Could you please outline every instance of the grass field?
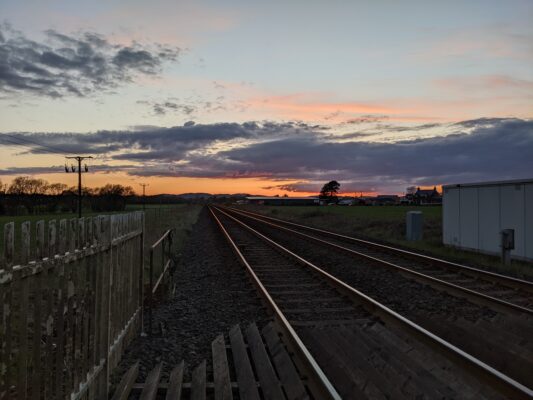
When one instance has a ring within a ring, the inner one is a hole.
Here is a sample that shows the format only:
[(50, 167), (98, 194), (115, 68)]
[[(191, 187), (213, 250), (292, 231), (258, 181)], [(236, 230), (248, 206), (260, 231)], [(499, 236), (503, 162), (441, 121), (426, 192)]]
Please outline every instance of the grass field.
[[(270, 216), (321, 228), (356, 237), (365, 238), (392, 244), (456, 262), (505, 273), (515, 276), (533, 278), (533, 264), (529, 263), (513, 261), (511, 266), (502, 266), (498, 257), (490, 256), (456, 249), (442, 245), (442, 207), (368, 206), (358, 206), (354, 207), (344, 206), (311, 207), (307, 206), (263, 206), (247, 205), (243, 208)], [(424, 222), (424, 236), (423, 240), (415, 242), (405, 240), (405, 220), (407, 211), (422, 211)]]

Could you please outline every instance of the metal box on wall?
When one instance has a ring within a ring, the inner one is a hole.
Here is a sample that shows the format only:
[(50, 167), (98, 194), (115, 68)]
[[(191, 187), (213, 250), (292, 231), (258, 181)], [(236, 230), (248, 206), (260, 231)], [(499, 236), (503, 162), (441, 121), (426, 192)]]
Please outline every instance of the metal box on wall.
[(495, 255), (500, 254), (500, 232), (505, 229), (513, 229), (515, 237), (515, 247), (511, 252), (512, 258), (533, 260), (533, 179), (449, 185), (443, 186), (443, 244)]

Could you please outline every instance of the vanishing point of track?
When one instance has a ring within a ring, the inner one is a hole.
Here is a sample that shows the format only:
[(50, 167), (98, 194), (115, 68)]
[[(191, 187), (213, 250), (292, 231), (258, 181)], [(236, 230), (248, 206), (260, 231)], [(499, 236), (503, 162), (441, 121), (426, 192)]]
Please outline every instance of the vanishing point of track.
[(339, 392), (345, 398), (372, 398), (384, 395), (396, 398), (409, 398), (406, 393), (428, 397), (458, 397), (468, 392), (477, 398), (530, 398), (533, 394), (529, 388), (381, 304), (280, 245), (223, 210), (211, 208), (213, 216), (240, 260), (245, 266), (263, 299), (274, 315), (274, 319), (309, 380), (308, 385), (315, 398), (339, 398)]

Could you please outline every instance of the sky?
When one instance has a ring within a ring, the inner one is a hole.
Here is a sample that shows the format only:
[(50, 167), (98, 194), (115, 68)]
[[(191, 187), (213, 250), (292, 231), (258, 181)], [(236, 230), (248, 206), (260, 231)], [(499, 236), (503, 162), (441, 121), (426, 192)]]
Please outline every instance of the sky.
[(119, 182), (140, 191), (139, 183), (149, 183), (148, 194), (190, 192), (313, 195), (330, 179), (340, 181), (342, 193), (401, 193), (409, 186), (429, 186), (490, 180), (531, 178), (533, 169), (533, 23), (533, 1), (289, 1), (118, 1), (0, 0), (0, 179), (6, 184), (16, 176), (29, 175), (74, 186), (77, 176), (64, 173), (65, 155), (93, 155), (83, 182), (90, 187)]

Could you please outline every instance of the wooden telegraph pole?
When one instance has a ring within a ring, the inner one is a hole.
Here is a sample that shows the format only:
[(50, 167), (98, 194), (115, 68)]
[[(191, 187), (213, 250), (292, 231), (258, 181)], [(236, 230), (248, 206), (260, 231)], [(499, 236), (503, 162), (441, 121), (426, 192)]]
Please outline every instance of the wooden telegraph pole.
[(150, 185), (145, 183), (140, 183), (140, 184), (143, 188), (143, 212), (145, 209), (145, 187)]
[[(90, 156), (73, 156), (71, 157), (65, 157), (68, 159), (74, 159), (78, 161), (78, 166), (77, 170), (78, 174), (78, 217), (81, 218), (82, 214), (82, 182), (81, 178), (82, 170), (82, 161), (86, 159), (91, 159), (94, 157)], [(88, 172), (88, 167), (85, 163), (85, 171), (83, 172)], [(65, 169), (67, 173), (69, 172), (68, 167), (65, 168)], [(76, 172), (74, 167), (71, 172)]]

